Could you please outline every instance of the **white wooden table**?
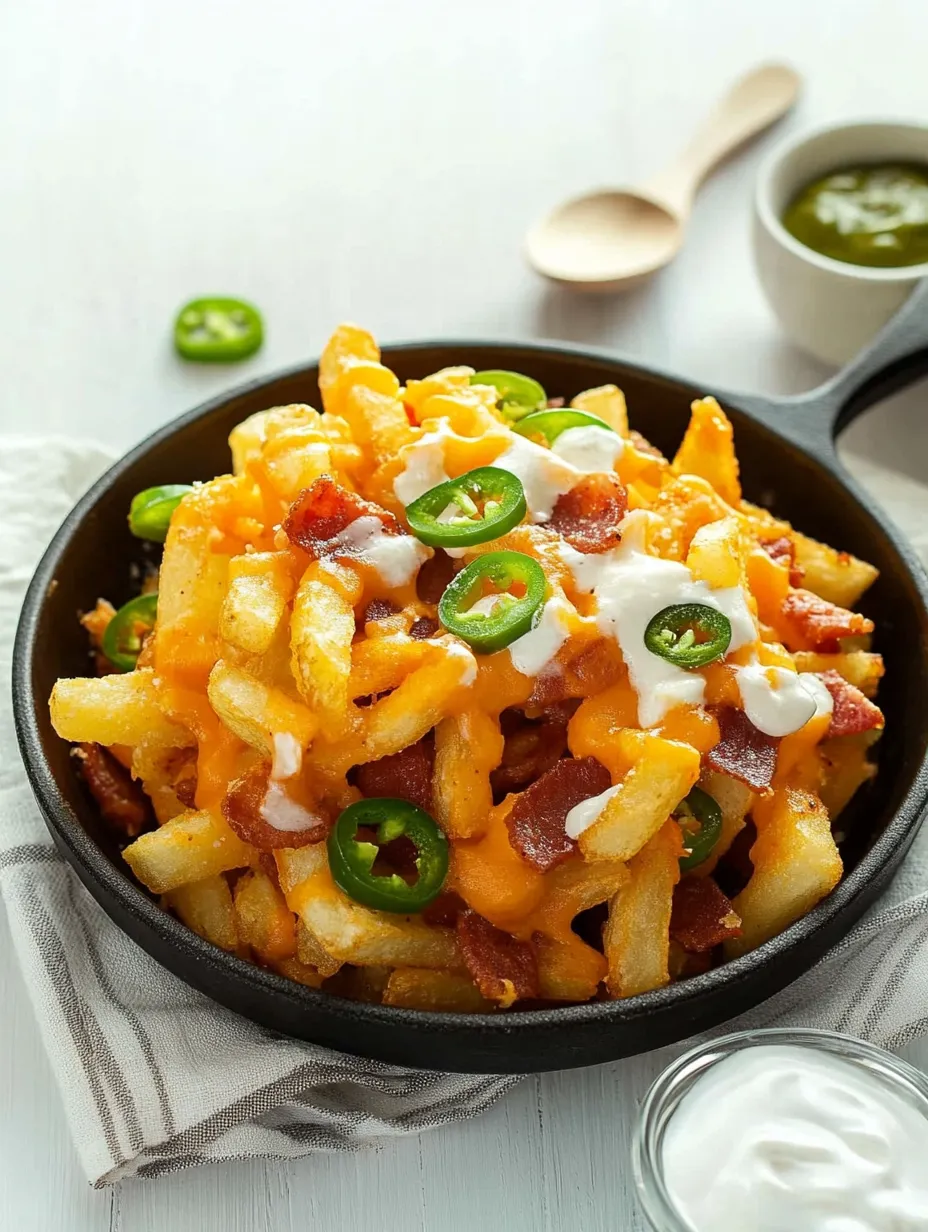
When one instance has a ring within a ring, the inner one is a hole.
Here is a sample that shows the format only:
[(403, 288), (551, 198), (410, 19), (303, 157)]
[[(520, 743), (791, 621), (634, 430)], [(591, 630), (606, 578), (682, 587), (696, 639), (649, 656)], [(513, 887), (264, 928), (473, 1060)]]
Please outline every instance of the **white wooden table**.
[[(723, 386), (785, 391), (812, 386), (825, 372), (781, 340), (755, 283), (748, 252), (748, 194), (769, 138), (724, 169), (704, 191), (686, 251), (661, 279), (619, 301), (577, 299), (543, 285), (522, 264), (518, 245), (527, 221), (559, 196), (595, 183), (644, 176), (684, 138), (693, 119), (740, 70), (761, 59), (786, 57), (809, 76), (801, 107), (781, 130), (867, 113), (925, 115), (928, 109), (924, 53), (928, 14), (923, 0), (846, 0), (840, 5), (693, 0), (472, 0), (452, 5), (419, 0), (199, 0), (81, 0), (32, 0), (0, 8), (0, 431), (61, 430), (127, 446), (172, 416), (232, 383), (314, 355), (336, 321), (355, 317), (386, 339), (447, 335), (554, 337), (611, 346)], [(655, 1059), (528, 1080), (484, 1118), (370, 1154), (212, 1168), (94, 1193), (81, 1176), (17, 970), (0, 935), (0, 1227), (26, 1232), (295, 1232), (309, 1228), (461, 1231), (486, 1226), (531, 1230), (640, 1228), (629, 1193), (628, 1134), (636, 1104), (657, 1068)], [(185, 367), (171, 353), (167, 328), (180, 301), (210, 291), (252, 297), (266, 312), (268, 343), (259, 357), (234, 370)], [(923, 387), (878, 408), (848, 432), (844, 448), (923, 479), (928, 461)], [(911, 1048), (911, 1059), (928, 1066), (928, 1043)]]

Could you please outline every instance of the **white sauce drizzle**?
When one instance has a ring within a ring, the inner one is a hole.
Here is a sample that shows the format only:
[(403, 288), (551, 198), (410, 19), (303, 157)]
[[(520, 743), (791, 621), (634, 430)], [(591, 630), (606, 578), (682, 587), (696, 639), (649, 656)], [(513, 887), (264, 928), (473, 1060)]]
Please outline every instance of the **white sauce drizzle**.
[(284, 780), (293, 777), (301, 771), (303, 756), (303, 751), (299, 742), (290, 732), (282, 731), (273, 733), (273, 759), (271, 773), (271, 778), (276, 781)]
[(514, 433), (511, 443), (505, 451), (496, 458), (492, 465), (508, 471), (521, 481), (525, 494), (526, 502), (532, 521), (537, 523), (549, 520), (558, 498), (575, 486), (582, 472), (549, 449)]
[(534, 628), (511, 643), (508, 647), (513, 665), (521, 674), (531, 677), (538, 675), (554, 658), (568, 636), (570, 615), (575, 613), (573, 605), (557, 594), (545, 603), (540, 619)]
[(259, 813), (264, 821), (278, 830), (290, 832), (303, 831), (317, 824), (319, 820), (318, 816), (310, 812), (291, 798), (280, 783), (271, 778)]
[(717, 1063), (697, 1079), (668, 1119), (661, 1149), (662, 1174), (675, 1208), (695, 1232), (868, 1232), (917, 1232), (928, 1227), (928, 1175), (924, 1162), (928, 1144), (928, 1118), (875, 1074), (845, 1059), (809, 1047), (770, 1044), (750, 1047)]
[(562, 557), (571, 570), (579, 589), (595, 595), (598, 606), (597, 622), (603, 633), (617, 638), (631, 682), (638, 695), (638, 716), (641, 727), (653, 727), (676, 705), (702, 703), (705, 681), (701, 673), (687, 671), (648, 651), (643, 638), (648, 622), (662, 609), (676, 604), (698, 602), (724, 613), (732, 627), (730, 652), (757, 640), (757, 628), (741, 586), (713, 590), (701, 581), (696, 581), (685, 564), (653, 556), (646, 552), (645, 539), (650, 516), (646, 511), (636, 511), (623, 518), (621, 544), (609, 553), (583, 555), (566, 545), (560, 547)]
[(793, 733), (802, 727), (817, 714), (830, 714), (833, 706), (831, 697), (823, 683), (811, 673), (800, 673), (778, 666), (765, 666), (756, 662), (736, 669), (737, 682), (744, 712), (757, 729), (772, 737), (782, 737)]
[(598, 820), (608, 803), (619, 790), (620, 783), (607, 789), (598, 795), (589, 798), (581, 802), (568, 811), (565, 820), (565, 831), (570, 838), (575, 839)]
[(615, 432), (591, 425), (566, 429), (556, 438), (551, 447), (552, 451), (582, 473), (611, 472), (624, 452), (624, 439)]
[(448, 655), (459, 660), (461, 667), (461, 677), (458, 684), (465, 687), (473, 685), (477, 678), (477, 662), (475, 657), (468, 647), (457, 641), (449, 640), (443, 643)]
[(405, 447), (401, 452), (404, 462), (404, 470), (399, 473), (394, 481), (394, 493), (405, 507), (429, 490), (449, 480), (444, 463), (445, 440), (455, 434), (445, 420), (432, 420), (429, 429), (420, 439)]
[(336, 542), (348, 552), (375, 569), (387, 586), (400, 586), (410, 581), (423, 562), (431, 556), (430, 551), (413, 536), (405, 534), (388, 534), (380, 518), (371, 515), (357, 518), (337, 536)]

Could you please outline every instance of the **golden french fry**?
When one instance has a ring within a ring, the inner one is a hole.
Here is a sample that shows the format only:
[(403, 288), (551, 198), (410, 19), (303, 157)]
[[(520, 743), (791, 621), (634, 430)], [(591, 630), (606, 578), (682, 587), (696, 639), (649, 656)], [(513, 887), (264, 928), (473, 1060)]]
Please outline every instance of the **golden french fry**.
[(134, 746), (146, 739), (156, 739), (166, 747), (183, 747), (190, 743), (189, 732), (165, 715), (160, 707), (152, 669), (142, 668), (132, 672), (95, 678), (61, 679), (54, 686), (50, 701), (52, 723), (59, 736), (73, 742), (94, 742), (106, 745), (122, 744)]
[(703, 876), (712, 873), (721, 858), (730, 848), (734, 840), (746, 824), (746, 817), (754, 803), (755, 795), (745, 784), (718, 772), (708, 771), (703, 773), (699, 781), (699, 786), (715, 799), (722, 813), (722, 827), (719, 837), (708, 858), (693, 871), (695, 875)]
[(840, 551), (794, 530), (790, 533), (796, 549), (796, 562), (804, 571), (803, 587), (825, 599), (842, 607), (852, 609), (879, 574), (876, 568), (846, 552)]
[(413, 1009), (443, 1012), (472, 1013), (486, 1013), (495, 1011), (495, 1004), (483, 998), (473, 981), (468, 975), (455, 972), (433, 970), (425, 968), (399, 968), (390, 974), (383, 996), (383, 1004)]
[(219, 634), (225, 642), (246, 653), (263, 654), (269, 650), (292, 597), (294, 589), (289, 557), (284, 552), (250, 554), (233, 558), (229, 567), (229, 582), (220, 615)]
[(319, 579), (317, 570), (311, 565), (300, 584), (294, 599), (291, 626), (292, 671), (300, 692), (309, 707), (327, 724), (334, 724), (336, 730), (344, 725), (349, 703), (348, 684), (351, 667), (351, 650), (355, 629), (354, 613), (351, 604), (335, 587)]
[(342, 405), (341, 413), (351, 426), (354, 436), (358, 443), (369, 447), (375, 459), (380, 462), (395, 456), (399, 449), (413, 441), (416, 433), (410, 424), (403, 405), (396, 395), (396, 390), (389, 391), (372, 388), (366, 384), (356, 383), (347, 389), (347, 394)]
[(319, 386), (325, 410), (332, 415), (340, 415), (343, 398), (342, 379), (347, 371), (360, 365), (379, 365), (380, 351), (372, 335), (356, 325), (345, 323), (336, 329), (325, 346), (319, 361)]
[(412, 409), (417, 419), (421, 422), (421, 411), (431, 397), (437, 394), (453, 395), (470, 388), (470, 378), (474, 373), (474, 369), (465, 366), (445, 368), (421, 380), (411, 380), (407, 382), (404, 394), (404, 403)]
[(733, 431), (730, 422), (714, 397), (707, 397), (695, 401), (692, 405), (691, 420), (673, 462), (673, 470), (679, 475), (690, 474), (700, 476), (709, 481), (722, 500), (731, 505), (737, 505), (741, 496), (738, 461), (735, 453)]
[(742, 531), (738, 519), (732, 515), (699, 527), (692, 539), (686, 559), (686, 564), (695, 579), (705, 582), (712, 589), (735, 587), (742, 584), (744, 577), (744, 551)]
[(323, 948), (305, 926), (301, 919), (296, 919), (297, 956), (301, 963), (317, 971), (323, 977), (329, 977), (335, 974), (342, 966), (341, 961), (332, 958)]
[(753, 873), (747, 885), (733, 901), (734, 910), (742, 917), (742, 936), (726, 942), (726, 953), (733, 957), (752, 950), (810, 911), (839, 882), (842, 872), (842, 861), (832, 835), (828, 811), (814, 792), (784, 786), (754, 807), (753, 816), (757, 829), (757, 838), (751, 850)]
[(231, 892), (228, 883), (224, 876), (217, 874), (198, 881), (179, 886), (165, 895), (166, 902), (188, 928), (223, 949), (234, 953), (240, 946)]
[(679, 861), (683, 848), (679, 825), (668, 820), (628, 864), (629, 881), (610, 902), (608, 919), (603, 936), (605, 954), (608, 966), (607, 985), (611, 998), (623, 998), (663, 986), (669, 981), (669, 928), (674, 888), (680, 877)]
[(309, 987), (317, 988), (321, 986), (324, 977), (312, 967), (304, 964), (296, 957), (289, 957), (275, 961), (273, 965), (275, 970), (280, 974), (293, 981)]
[(700, 755), (692, 746), (628, 728), (616, 740), (632, 767), (607, 802), (597, 820), (579, 835), (579, 847), (587, 859), (627, 860), (634, 856), (660, 829), (672, 812), (695, 784), (700, 774)]
[(628, 417), (624, 393), (614, 385), (608, 384), (604, 386), (590, 389), (577, 394), (570, 402), (572, 408), (583, 410), (600, 418), (621, 435), (627, 437), (629, 433)]
[(435, 729), (435, 758), (433, 785), (436, 818), (446, 834), (453, 839), (475, 838), (484, 832), (493, 802), (489, 775), (499, 764), (502, 757), (503, 741), (498, 719), (482, 710), (470, 709), (443, 719)]
[(871, 731), (857, 736), (846, 736), (825, 741), (818, 747), (824, 776), (820, 790), (821, 799), (832, 821), (839, 816), (859, 788), (877, 774), (877, 766), (867, 758), (875, 733)]
[(248, 745), (268, 755), (274, 752), (273, 737), (276, 732), (290, 732), (304, 749), (308, 746), (318, 731), (319, 721), (311, 711), (276, 688), (266, 685), (232, 664), (219, 660), (211, 672), (208, 683), (208, 695), (211, 706), (224, 725)]
[(165, 893), (183, 885), (234, 869), (245, 868), (253, 862), (256, 852), (233, 833), (221, 815), (207, 811), (190, 810), (167, 822), (156, 831), (144, 834), (124, 849), (123, 855), (137, 878), (154, 893)]
[(269, 964), (295, 956), (297, 952), (296, 921), (280, 890), (266, 873), (259, 869), (252, 869), (241, 875), (236, 883), (234, 893), (234, 911), (240, 940), (250, 947), (261, 961)]
[(874, 697), (885, 671), (882, 656), (863, 650), (852, 650), (837, 653), (825, 654), (808, 651), (796, 651), (793, 657), (798, 671), (818, 673), (835, 670), (847, 681), (859, 689), (869, 698)]
[(159, 825), (185, 811), (186, 806), (177, 794), (175, 786), (179, 778), (188, 777), (192, 783), (196, 772), (196, 759), (195, 742), (191, 736), (186, 746), (179, 747), (172, 742), (165, 744), (157, 730), (145, 735), (131, 750), (129, 765), (133, 777), (140, 781), (146, 794), (151, 800)]

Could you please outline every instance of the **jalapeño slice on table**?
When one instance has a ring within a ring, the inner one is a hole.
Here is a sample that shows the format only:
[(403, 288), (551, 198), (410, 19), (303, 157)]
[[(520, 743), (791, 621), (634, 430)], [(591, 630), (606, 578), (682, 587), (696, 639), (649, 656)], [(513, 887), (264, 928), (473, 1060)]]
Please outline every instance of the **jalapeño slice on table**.
[(521, 374), (505, 370), (483, 370), (472, 375), (469, 382), (473, 385), (489, 385), (497, 390), (498, 397), (497, 406), (501, 413), (509, 420), (516, 421), (537, 410), (544, 408), (547, 403), (547, 396), (543, 387), (534, 379)]
[(442, 595), (438, 608), (439, 618), (444, 627), (464, 641), (479, 653), (490, 654), (503, 649), (532, 629), (541, 616), (547, 585), (543, 569), (535, 559), (516, 551), (499, 551), (478, 557), (454, 577)]
[(139, 538), (161, 543), (165, 541), (172, 514), (185, 495), (194, 489), (189, 485), (176, 484), (153, 487), (139, 492), (132, 500), (128, 519), (131, 532)]
[[(391, 798), (368, 798), (357, 801), (342, 812), (328, 838), (328, 858), (332, 877), (341, 890), (358, 903), (377, 910), (407, 914), (420, 912), (434, 900), (441, 890), (447, 874), (449, 858), (447, 839), (432, 817), (423, 810), (405, 801)], [(383, 847), (401, 838), (409, 840), (414, 848), (415, 879), (410, 882), (397, 872), (375, 873), (375, 863)], [(369, 836), (357, 834), (362, 828)]]
[(680, 824), (687, 854), (679, 859), (681, 872), (687, 872), (701, 864), (708, 858), (719, 839), (722, 826), (722, 815), (720, 807), (713, 797), (698, 787), (693, 787), (690, 792), (674, 811), (673, 816)]
[(644, 635), (645, 645), (650, 652), (684, 669), (696, 669), (711, 663), (725, 654), (731, 641), (732, 632), (730, 622), (724, 614), (715, 608), (699, 603), (687, 603), (666, 607), (650, 620)]
[(186, 359), (207, 362), (227, 362), (247, 358), (259, 349), (263, 340), (263, 322), (260, 314), (254, 306), (242, 300), (226, 297), (208, 297), (191, 301), (182, 307), (175, 321), (174, 338), (177, 352)]
[(535, 411), (528, 415), (513, 426), (513, 431), (528, 438), (540, 436), (550, 445), (564, 432), (574, 428), (595, 427), (615, 434), (615, 430), (603, 420), (588, 412), (571, 408)]
[(522, 484), (518, 477), (503, 469), (489, 466), (475, 469), (461, 476), (430, 489), (407, 507), (406, 516), (412, 531), (421, 542), (436, 547), (460, 547), (484, 543), (505, 534), (522, 520), (526, 513), (526, 502)]
[(107, 625), (101, 639), (101, 648), (107, 659), (122, 672), (135, 670), (144, 637), (155, 625), (158, 598), (157, 591), (138, 596), (129, 601), (118, 610)]

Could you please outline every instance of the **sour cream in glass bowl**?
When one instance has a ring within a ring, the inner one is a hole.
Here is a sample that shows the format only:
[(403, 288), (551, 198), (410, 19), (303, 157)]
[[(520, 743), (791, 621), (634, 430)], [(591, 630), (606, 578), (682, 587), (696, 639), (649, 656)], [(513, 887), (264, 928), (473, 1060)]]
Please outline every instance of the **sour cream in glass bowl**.
[(885, 1051), (857, 1039), (824, 1031), (773, 1029), (733, 1034), (700, 1046), (683, 1055), (659, 1076), (644, 1099), (633, 1145), (633, 1163), (640, 1201), (655, 1232), (903, 1232), (928, 1229), (928, 1082), (922, 1074)]

